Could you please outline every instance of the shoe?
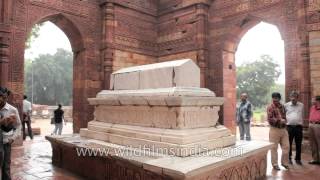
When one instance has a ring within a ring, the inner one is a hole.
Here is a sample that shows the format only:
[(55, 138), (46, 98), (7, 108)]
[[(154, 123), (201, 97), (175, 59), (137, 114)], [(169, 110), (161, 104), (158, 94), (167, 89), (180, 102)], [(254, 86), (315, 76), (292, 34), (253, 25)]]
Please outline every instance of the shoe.
[(296, 160), (296, 162), (298, 165), (302, 165), (302, 164), (301, 160)]
[(286, 165), (282, 164), (282, 165), (285, 169), (289, 169), (289, 165)]
[(275, 165), (274, 164), (273, 169), (279, 171), (280, 169), (281, 168), (277, 165)]
[(292, 166), (293, 163), (291, 159), (289, 159), (289, 164), (291, 164)]
[(308, 164), (319, 165), (320, 163), (320, 162), (313, 160), (308, 162), (310, 163)]

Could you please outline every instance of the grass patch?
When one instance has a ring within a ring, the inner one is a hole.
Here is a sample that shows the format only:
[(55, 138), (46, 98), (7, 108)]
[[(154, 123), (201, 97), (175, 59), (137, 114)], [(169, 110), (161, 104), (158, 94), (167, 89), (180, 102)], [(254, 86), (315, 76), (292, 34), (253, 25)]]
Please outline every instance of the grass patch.
[(266, 110), (264, 109), (255, 109), (253, 112), (253, 122), (256, 123), (261, 123), (265, 121), (266, 119)]

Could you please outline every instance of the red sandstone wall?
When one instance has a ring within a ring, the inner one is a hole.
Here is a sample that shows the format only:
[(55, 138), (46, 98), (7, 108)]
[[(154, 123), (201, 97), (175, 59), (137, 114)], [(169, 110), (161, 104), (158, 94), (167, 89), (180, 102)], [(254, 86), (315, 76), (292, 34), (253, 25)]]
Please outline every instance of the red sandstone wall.
[[(303, 1), (295, 0), (278, 0), (268, 1), (264, 0), (252, 1), (225, 0), (207, 1), (198, 0), (192, 1), (180, 0), (168, 1), (162, 0), (159, 4), (159, 32), (164, 29), (168, 37), (168, 41), (174, 44), (172, 48), (160, 50), (160, 55), (159, 59), (161, 59), (161, 53), (166, 53), (166, 56), (177, 57), (184, 51), (189, 52), (193, 50), (201, 52), (203, 59), (202, 72), (205, 72), (204, 82), (205, 86), (215, 91), (220, 96), (224, 96), (226, 100), (222, 113), (225, 125), (234, 129), (235, 106), (236, 100), (236, 92), (235, 87), (236, 83), (235, 64), (234, 54), (243, 35), (252, 27), (262, 21), (272, 23), (278, 27), (285, 42), (286, 68), (286, 91), (299, 90), (302, 94), (301, 99), (305, 104), (309, 104), (310, 95), (309, 91), (308, 66), (307, 58), (305, 55), (306, 47), (306, 34), (303, 30), (306, 24), (303, 19), (305, 7)], [(194, 45), (189, 47), (184, 43), (188, 37), (192, 38), (188, 40)], [(163, 27), (161, 25), (161, 19), (165, 19)], [(201, 61), (197, 55), (198, 63), (201, 67)], [(191, 33), (183, 35), (182, 31)], [(161, 33), (159, 33), (159, 38), (161, 40)], [(192, 22), (193, 26), (187, 22)], [(173, 40), (175, 41), (181, 43), (174, 43)], [(175, 24), (173, 20), (177, 21)]]
[(113, 71), (123, 67), (182, 58), (190, 58), (196, 61), (201, 68), (202, 78), (202, 85), (215, 91), (218, 96), (223, 96), (227, 99), (222, 112), (224, 116), (223, 124), (234, 130), (235, 86), (235, 64), (234, 54), (243, 35), (252, 27), (262, 21), (272, 23), (278, 27), (285, 43), (286, 81), (286, 91), (297, 90), (301, 92), (301, 100), (309, 107), (311, 95), (317, 94), (320, 87), (318, 64), (318, 45), (315, 40), (320, 29), (320, 19), (318, 11), (320, 10), (320, 0), (250, 0), (246, 1), (232, 0), (101, 0), (82, 1), (66, 0), (51, 1), (47, 0), (0, 0), (0, 9), (4, 9), (0, 16), (0, 42), (10, 47), (3, 47), (0, 56), (4, 59), (0, 62), (1, 84), (5, 84), (14, 90), (15, 102), (18, 106), (21, 101), (23, 90), (23, 62), (24, 42), (28, 32), (34, 24), (48, 19), (53, 21), (68, 35), (75, 53), (75, 79), (74, 84), (75, 130), (85, 126), (92, 117), (92, 107), (87, 104), (87, 97), (93, 97), (101, 89), (107, 89), (109, 85), (109, 75)]
[(201, 70), (201, 86), (206, 87), (206, 76), (208, 69), (207, 70), (208, 48), (207, 40), (208, 34), (208, 12), (210, 4), (210, 1), (204, 0), (191, 1), (181, 0), (163, 0), (159, 2), (158, 17), (158, 40), (157, 38), (159, 52), (158, 57), (159, 61), (187, 58), (193, 59), (199, 66)]
[(259, 22), (263, 21), (271, 23), (278, 27), (285, 43), (286, 82), (286, 92), (293, 90), (299, 90), (301, 93), (301, 99), (305, 104), (309, 105), (309, 80), (306, 75), (308, 72), (306, 65), (307, 61), (302, 61), (305, 59), (302, 55), (302, 50), (304, 46), (305, 39), (304, 34), (300, 28), (305, 25), (302, 18), (304, 15), (304, 6), (302, 1), (294, 0), (285, 0), (263, 1), (265, 0), (240, 2), (240, 1), (221, 1), (214, 2), (210, 9), (210, 40), (209, 38), (210, 48), (209, 69), (212, 69), (213, 73), (208, 84), (210, 88), (214, 89), (219, 95), (223, 95), (227, 100), (224, 106), (224, 121), (229, 127), (234, 125), (235, 93), (235, 89), (234, 54), (241, 39), (244, 33)]
[(305, 74), (306, 78), (310, 76), (311, 85), (310, 83), (310, 93), (312, 97), (317, 96), (315, 95), (320, 95), (320, 64), (319, 53), (320, 49), (319, 46), (320, 24), (320, 18), (319, 14), (320, 6), (320, 1), (314, 1), (310, 0), (307, 2), (306, 15), (306, 27), (303, 27), (308, 31), (306, 32), (305, 32), (308, 39), (308, 44), (304, 44), (305, 47), (309, 46), (310, 47), (304, 49), (303, 54), (304, 55), (305, 59), (310, 61), (309, 67), (306, 64), (305, 68), (310, 68), (310, 74), (308, 73)]
[(13, 102), (16, 106), (21, 107), (22, 97), (24, 91), (23, 86), (23, 74), (25, 41), (27, 36), (34, 24), (49, 20), (54, 23), (64, 31), (70, 41), (74, 55), (74, 100), (73, 104), (74, 108), (74, 129), (76, 133), (80, 127), (86, 127), (88, 121), (92, 119), (93, 108), (87, 103), (87, 98), (95, 96), (102, 86), (101, 65), (99, 54), (99, 50), (101, 35), (101, 23), (100, 16), (101, 14), (98, 1), (89, 1), (59, 0), (54, 1), (48, 0), (1, 0), (2, 5), (10, 2), (12, 6), (6, 6), (11, 15), (6, 22), (8, 34), (5, 38), (9, 38), (8, 44), (9, 60), (8, 76), (2, 83), (10, 88), (13, 92)]
[(157, 33), (156, 29), (157, 1), (149, 0), (141, 1), (135, 0), (131, 1), (127, 0), (102, 0), (101, 3), (103, 19), (102, 24), (103, 39), (101, 51), (102, 61), (104, 72), (104, 89), (109, 89), (109, 84), (110, 75), (113, 71), (124, 67), (156, 62), (157, 51), (156, 44)]
[(152, 56), (144, 55), (139, 54), (127, 51), (117, 50), (115, 50), (114, 53), (113, 65), (112, 70), (113, 72), (125, 67), (128, 67), (138, 65), (150, 64), (156, 62), (156, 58)]

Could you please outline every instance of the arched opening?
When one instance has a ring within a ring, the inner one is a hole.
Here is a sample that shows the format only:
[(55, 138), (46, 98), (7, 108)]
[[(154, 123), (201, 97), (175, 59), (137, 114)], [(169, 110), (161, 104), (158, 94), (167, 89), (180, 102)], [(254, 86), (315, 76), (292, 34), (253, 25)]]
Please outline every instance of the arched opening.
[[(52, 15), (41, 19), (32, 27), (30, 27), (30, 34), (31, 34), (37, 31), (39, 36), (34, 42), (31, 42), (30, 47), (25, 50), (25, 77), (24, 81), (25, 87), (25, 94), (29, 97), (28, 99), (33, 105), (33, 114), (34, 130), (37, 134), (41, 129), (41, 135), (49, 135), (55, 127), (50, 125), (50, 120), (53, 115), (53, 111), (57, 108), (57, 104), (61, 104), (65, 113), (65, 120), (70, 123), (63, 127), (63, 133), (73, 133), (74, 126), (73, 125), (74, 113), (75, 109), (73, 108), (77, 97), (79, 97), (82, 85), (77, 81), (82, 78), (80, 65), (83, 60), (83, 53), (81, 53), (84, 49), (82, 37), (79, 31), (72, 22), (63, 16), (59, 14), (57, 15)], [(27, 130), (27, 122), (26, 125)]]
[[(249, 16), (248, 17), (239, 22), (240, 23), (233, 27), (226, 37), (226, 41), (224, 41), (222, 52), (222, 62), (223, 66), (222, 75), (222, 93), (225, 98), (225, 101), (221, 115), (223, 115), (223, 124), (229, 128), (236, 134), (236, 123), (235, 119), (236, 115), (237, 93), (236, 87), (237, 83), (236, 64), (236, 53), (238, 48), (241, 49), (239, 46), (241, 39), (246, 35), (248, 31), (256, 26), (259, 28), (258, 24), (262, 22), (260, 18)], [(275, 25), (274, 27), (278, 32), (276, 36), (280, 38), (281, 42), (282, 37), (279, 31)], [(254, 40), (256, 44), (263, 44), (258, 40)], [(284, 62), (283, 58), (282, 60), (278, 60), (278, 62)], [(250, 54), (250, 49), (248, 51)], [(284, 52), (284, 50), (281, 51)]]
[[(236, 85), (236, 101), (239, 105), (240, 101), (239, 99), (241, 93), (248, 93), (248, 99), (253, 106), (253, 116), (251, 124), (254, 128), (252, 132), (255, 140), (260, 138), (268, 140), (268, 132), (264, 127), (268, 126), (266, 111), (266, 107), (271, 101), (271, 92), (279, 92), (282, 96), (282, 102), (285, 102), (285, 58), (284, 41), (282, 40), (280, 32), (276, 26), (265, 22), (260, 22), (251, 28), (242, 36), (235, 53), (236, 77), (237, 80)], [(253, 134), (258, 131), (266, 133), (264, 135), (259, 134)], [(262, 127), (257, 129), (256, 127)]]

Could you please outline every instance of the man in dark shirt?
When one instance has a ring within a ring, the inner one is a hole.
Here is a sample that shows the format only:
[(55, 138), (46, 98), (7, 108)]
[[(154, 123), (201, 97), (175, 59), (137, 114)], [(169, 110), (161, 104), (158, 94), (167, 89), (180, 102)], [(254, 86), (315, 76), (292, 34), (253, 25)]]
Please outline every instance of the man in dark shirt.
[(62, 106), (63, 105), (59, 104), (57, 109), (54, 112), (54, 116), (55, 128), (52, 134), (59, 135), (61, 135), (63, 127), (64, 111), (62, 110)]
[(285, 110), (284, 106), (280, 103), (281, 97), (280, 93), (274, 92), (276, 93), (272, 93), (272, 103), (268, 106), (267, 111), (268, 121), (270, 125), (269, 137), (269, 141), (273, 143), (274, 143), (274, 145), (271, 150), (271, 157), (272, 165), (275, 170), (280, 170), (279, 166), (278, 165), (278, 154), (277, 152), (278, 146), (279, 143), (282, 149), (282, 155), (281, 162), (282, 166), (286, 168), (287, 169), (289, 168), (288, 163), (288, 150), (289, 146), (288, 133), (286, 129), (286, 122), (287, 124)]

